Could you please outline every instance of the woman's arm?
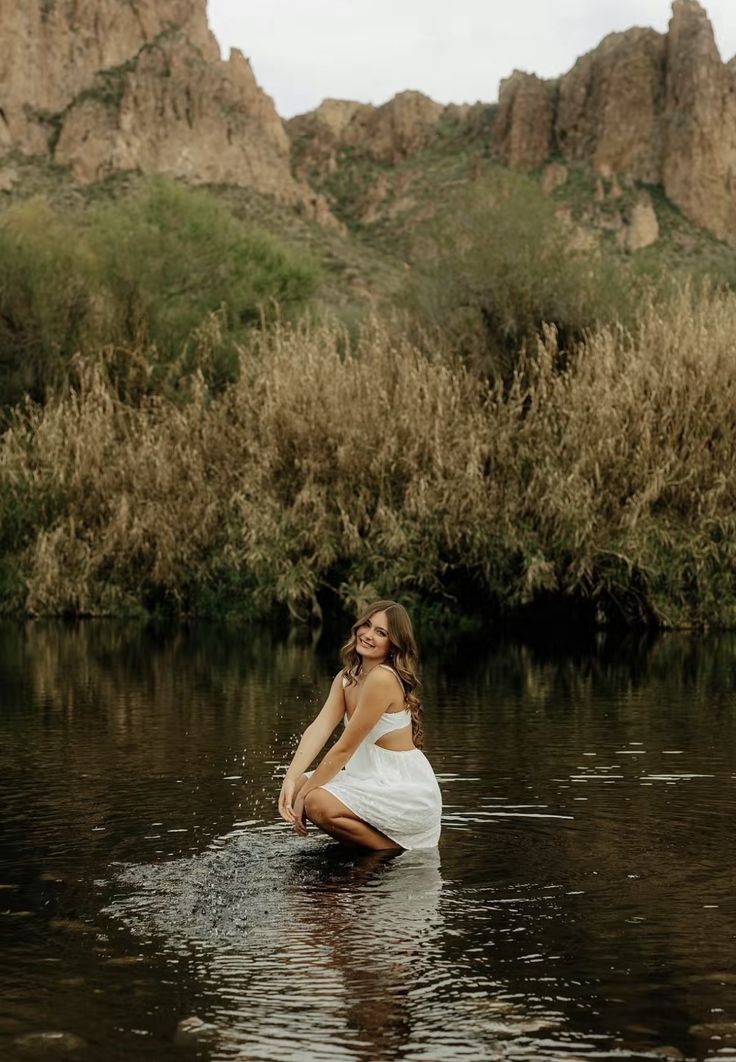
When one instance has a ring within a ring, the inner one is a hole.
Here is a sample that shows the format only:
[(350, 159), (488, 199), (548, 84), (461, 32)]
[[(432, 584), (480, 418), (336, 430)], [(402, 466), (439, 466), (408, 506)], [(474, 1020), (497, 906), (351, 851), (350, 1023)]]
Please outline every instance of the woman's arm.
[(374, 668), (366, 679), (354, 713), (340, 738), (326, 754), (312, 776), (299, 791), (299, 800), (303, 801), (309, 792), (333, 779), (346, 763), (389, 706), (395, 697), (396, 689), (394, 677), (384, 669)]
[(342, 684), (342, 671), (334, 678), (327, 698), (320, 712), (305, 730), (285, 776), (297, 780), (319, 753), (345, 714), (345, 702)]

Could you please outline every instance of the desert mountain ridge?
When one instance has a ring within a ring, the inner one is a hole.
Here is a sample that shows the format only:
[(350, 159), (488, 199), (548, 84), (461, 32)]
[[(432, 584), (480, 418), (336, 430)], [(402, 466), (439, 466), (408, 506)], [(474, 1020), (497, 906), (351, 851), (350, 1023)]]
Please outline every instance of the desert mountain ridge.
[(705, 9), (695, 0), (674, 0), (668, 33), (638, 28), (609, 35), (559, 79), (547, 80), (517, 70), (501, 83), (497, 104), (441, 105), (418, 92), (406, 91), (381, 106), (327, 99), (315, 111), (284, 122), (257, 83), (249, 62), (236, 48), (225, 61), (208, 26), (206, 0), (31, 0), (0, 0), (0, 156), (40, 156), (68, 168), (79, 183), (94, 183), (124, 171), (156, 172), (195, 183), (246, 187), (274, 198), (324, 225), (336, 227), (328, 179), (339, 171), (347, 154), (372, 160), (387, 171), (431, 146), (450, 125), (482, 156), (520, 170), (545, 172), (554, 183), (568, 164), (588, 164), (600, 180), (659, 186), (688, 219), (723, 240), (736, 242), (736, 60), (722, 63)]

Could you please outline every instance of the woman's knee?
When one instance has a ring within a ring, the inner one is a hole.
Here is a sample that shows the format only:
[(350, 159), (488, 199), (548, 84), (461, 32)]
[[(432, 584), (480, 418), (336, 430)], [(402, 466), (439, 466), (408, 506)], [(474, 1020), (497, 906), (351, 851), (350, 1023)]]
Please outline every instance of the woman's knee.
[(305, 801), (305, 810), (307, 818), (316, 825), (320, 826), (329, 821), (330, 816), (328, 804), (329, 800), (323, 790), (319, 789), (315, 789), (307, 794)]

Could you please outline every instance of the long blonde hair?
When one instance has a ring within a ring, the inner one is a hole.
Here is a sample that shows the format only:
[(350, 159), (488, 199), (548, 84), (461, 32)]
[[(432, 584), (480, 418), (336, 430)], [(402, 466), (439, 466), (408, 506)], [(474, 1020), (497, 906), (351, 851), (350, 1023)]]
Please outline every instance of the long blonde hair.
[(357, 630), (379, 611), (385, 611), (387, 618), (387, 631), (391, 646), (386, 662), (396, 673), (403, 687), (406, 705), (411, 714), (413, 742), (417, 748), (423, 748), (423, 715), (421, 703), (415, 693), (419, 687), (417, 646), (410, 618), (405, 608), (399, 603), (388, 600), (376, 601), (361, 614), (351, 628), (351, 636), (341, 650), (344, 672), (349, 684), (356, 684), (363, 663), (357, 651)]

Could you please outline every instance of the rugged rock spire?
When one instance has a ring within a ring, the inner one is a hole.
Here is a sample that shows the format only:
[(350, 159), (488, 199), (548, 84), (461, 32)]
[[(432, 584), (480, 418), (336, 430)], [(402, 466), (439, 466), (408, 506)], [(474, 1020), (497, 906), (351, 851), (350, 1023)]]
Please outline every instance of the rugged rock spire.
[(581, 58), (558, 82), (546, 82), (518, 72), (502, 83), (495, 132), (499, 154), (509, 165), (530, 169), (536, 168), (553, 152), (571, 161), (590, 161), (598, 174), (615, 174), (662, 186), (668, 196), (689, 218), (723, 239), (736, 240), (736, 68), (721, 61), (706, 12), (696, 0), (674, 0), (672, 18), (666, 36), (645, 28), (609, 35), (596, 49)]
[(715, 42), (712, 29), (704, 10), (695, 0), (675, 0), (668, 34), (665, 93), (665, 152), (662, 183), (668, 196), (694, 221), (709, 229), (721, 238), (736, 239), (736, 72), (733, 66), (722, 64)]
[(495, 129), (501, 154), (507, 165), (523, 169), (535, 169), (548, 158), (552, 149), (556, 91), (557, 86), (516, 69), (510, 77), (502, 81), (499, 90), (499, 105)]

